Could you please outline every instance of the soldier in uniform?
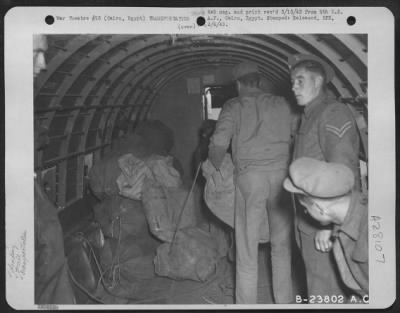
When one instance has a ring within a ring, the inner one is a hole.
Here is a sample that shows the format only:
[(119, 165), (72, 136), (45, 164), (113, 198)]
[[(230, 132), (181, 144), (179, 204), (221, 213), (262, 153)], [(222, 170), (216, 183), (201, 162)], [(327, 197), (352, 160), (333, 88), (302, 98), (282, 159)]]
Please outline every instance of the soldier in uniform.
[(289, 171), (289, 177), (285, 179), (284, 184), (285, 189), (298, 195), (299, 200), (311, 217), (322, 225), (333, 225), (332, 237), (333, 249), (333, 255), (340, 274), (341, 280), (351, 291), (356, 297), (363, 298), (369, 294), (368, 249), (368, 210), (366, 197), (360, 192), (353, 190), (355, 177), (349, 167), (339, 163), (328, 163), (309, 158), (299, 158), (291, 164)]
[[(295, 141), (293, 155), (293, 160), (303, 157), (309, 157), (322, 161), (339, 163), (347, 166), (353, 172), (356, 179), (356, 189), (359, 181), (359, 138), (355, 123), (350, 111), (345, 105), (339, 102), (327, 92), (327, 85), (335, 75), (331, 66), (316, 56), (300, 54), (289, 57), (288, 62), (291, 71), (292, 89), (298, 104), (304, 108), (299, 129)], [(298, 201), (294, 201), (296, 214), (295, 222), (296, 226), (295, 233), (297, 242), (304, 260), (306, 271), (308, 295), (335, 295), (345, 294), (345, 289), (341, 285), (334, 263), (333, 257), (330, 251), (332, 247), (332, 225), (323, 226), (305, 213)]]
[[(34, 296), (36, 304), (75, 304), (76, 302), (69, 275), (69, 269), (64, 250), (64, 240), (62, 228), (60, 223), (55, 205), (50, 201), (41, 185), (38, 182), (35, 173), (34, 184), (34, 193), (35, 245), (35, 283)], [(46, 69), (45, 53), (47, 49), (47, 39), (45, 35), (33, 35), (33, 73), (35, 78), (39, 75), (42, 70)], [(43, 132), (39, 133), (39, 129), (35, 129), (35, 149), (39, 149), (48, 142), (48, 138)]]
[(224, 105), (210, 141), (208, 157), (212, 164), (219, 170), (228, 147), (232, 144), (232, 153), (234, 166), (235, 194), (235, 230), (236, 252), (236, 303), (257, 303), (258, 261), (258, 244), (264, 230), (269, 227), (271, 246), (271, 253), (273, 292), (275, 303), (289, 303), (293, 301), (291, 266), (291, 249), (292, 219), (290, 205), (282, 205), (283, 180), (286, 176), (289, 159), (289, 148), (296, 120), (287, 102), (284, 98), (263, 92), (260, 88), (260, 76), (258, 66), (253, 63), (243, 62), (233, 69), (233, 75), (237, 85), (239, 97), (228, 100)]

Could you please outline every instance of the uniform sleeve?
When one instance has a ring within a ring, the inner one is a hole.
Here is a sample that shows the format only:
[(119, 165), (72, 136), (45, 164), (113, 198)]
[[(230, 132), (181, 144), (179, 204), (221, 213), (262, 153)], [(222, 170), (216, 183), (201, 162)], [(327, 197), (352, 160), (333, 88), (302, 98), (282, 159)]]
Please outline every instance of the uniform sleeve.
[(329, 109), (325, 113), (320, 125), (320, 136), (321, 144), (325, 158), (329, 162), (341, 163), (347, 165), (354, 171), (358, 167), (359, 145), (359, 137), (354, 120), (350, 111), (345, 105), (339, 103), (334, 105)]
[(210, 146), (218, 146), (223, 147), (227, 149), (230, 143), (230, 141), (233, 135), (234, 123), (233, 101), (228, 101), (223, 107), (221, 111), (213, 134), (210, 139)]
[(216, 126), (215, 130), (213, 134), (210, 139), (208, 158), (216, 168), (219, 168), (222, 163), (223, 159), (228, 148), (233, 135), (234, 125), (234, 114), (233, 103), (231, 100), (224, 104), (223, 108), (220, 113)]

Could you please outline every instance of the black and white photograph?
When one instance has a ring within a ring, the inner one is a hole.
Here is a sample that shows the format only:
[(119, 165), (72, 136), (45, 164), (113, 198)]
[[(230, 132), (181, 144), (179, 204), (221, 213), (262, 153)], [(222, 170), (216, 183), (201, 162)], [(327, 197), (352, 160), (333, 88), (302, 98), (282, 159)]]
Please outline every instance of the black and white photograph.
[[(373, 57), (391, 49), (377, 48), (376, 33), (364, 25), (362, 16), (347, 14), (348, 8), (239, 8), (179, 9), (142, 9), (136, 16), (130, 11), (91, 13), (52, 8), (52, 14), (38, 14), (41, 25), (25, 31), (24, 58), (25, 73), (32, 74), (17, 84), (17, 70), (10, 67), (5, 81), (13, 84), (6, 99), (6, 136), (19, 126), (31, 130), (25, 146), (7, 145), (6, 165), (9, 170), (6, 196), (17, 206), (25, 204), (24, 209), (6, 207), (6, 228), (8, 236), (6, 256), (7, 297), (10, 306), (15, 296), (9, 287), (23, 285), (30, 290), (26, 308), (95, 308), (103, 305), (130, 308), (272, 308), (277, 307), (305, 309), (309, 307), (333, 308), (337, 305), (360, 308), (389, 306), (395, 293), (394, 248), (394, 195), (379, 195), (383, 173), (389, 181), (387, 193), (394, 190), (394, 132), (394, 82), (387, 81), (386, 103), (377, 103), (377, 90), (383, 85), (375, 78), (387, 75), (395, 59), (381, 58), (379, 66)], [(386, 287), (372, 283), (384, 273), (387, 277), (386, 301), (378, 299), (376, 292)], [(17, 102), (22, 86), (30, 83), (31, 94), (25, 95), (27, 103)], [(262, 30), (268, 23), (288, 24), (287, 28)], [(378, 105), (386, 105), (390, 110), (376, 115)], [(5, 45), (6, 58), (15, 59), (10, 53), (12, 44)], [(376, 140), (379, 131), (387, 137), (386, 144)], [(24, 184), (33, 190), (22, 197)], [(143, 23), (137, 31), (128, 23)], [(13, 225), (22, 217), (27, 221), (18, 226)], [(377, 203), (386, 203), (386, 210), (376, 207)], [(330, 27), (340, 20), (341, 28)], [(366, 17), (374, 14), (364, 7)], [(27, 107), (28, 114), (22, 114), (22, 107)], [(103, 25), (96, 31), (95, 22)]]

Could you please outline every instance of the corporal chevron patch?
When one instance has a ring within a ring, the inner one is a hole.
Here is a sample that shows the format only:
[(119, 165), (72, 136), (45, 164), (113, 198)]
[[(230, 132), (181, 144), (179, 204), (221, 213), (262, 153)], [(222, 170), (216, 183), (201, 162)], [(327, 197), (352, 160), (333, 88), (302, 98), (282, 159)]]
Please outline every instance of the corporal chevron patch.
[(342, 138), (349, 129), (351, 129), (352, 125), (352, 121), (348, 121), (345, 123), (339, 128), (335, 126), (327, 124), (325, 127), (327, 131), (328, 131), (334, 134), (340, 138)]

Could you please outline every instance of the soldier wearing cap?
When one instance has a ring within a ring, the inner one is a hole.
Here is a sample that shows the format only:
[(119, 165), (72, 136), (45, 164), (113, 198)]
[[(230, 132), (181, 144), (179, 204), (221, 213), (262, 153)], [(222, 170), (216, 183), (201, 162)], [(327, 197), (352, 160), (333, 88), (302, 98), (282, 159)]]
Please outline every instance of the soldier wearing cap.
[(329, 163), (309, 158), (299, 158), (290, 165), (289, 172), (289, 177), (285, 179), (284, 184), (285, 189), (298, 195), (299, 202), (302, 204), (309, 216), (323, 225), (333, 224), (332, 242), (334, 258), (342, 281), (350, 291), (361, 297), (367, 296), (369, 291), (368, 276), (368, 216), (367, 201), (364, 195), (354, 189), (354, 173), (346, 166), (339, 163)]
[[(331, 66), (319, 58), (311, 55), (298, 54), (290, 57), (288, 61), (291, 72), (292, 89), (297, 101), (298, 105), (304, 107), (300, 125), (295, 141), (293, 155), (293, 160), (303, 157), (308, 157), (323, 161), (343, 164), (351, 170), (356, 178), (356, 186), (358, 185), (359, 169), (359, 138), (354, 120), (348, 108), (327, 93), (327, 84), (334, 78), (334, 72)], [(308, 215), (304, 214), (304, 210), (296, 209), (296, 238), (302, 254), (306, 268), (308, 295), (320, 295), (343, 294), (345, 290), (341, 286), (330, 254), (332, 229), (330, 225), (322, 226)]]
[(274, 301), (278, 303), (289, 303), (293, 301), (291, 266), (291, 238), (293, 217), (289, 206), (283, 206), (281, 202), (283, 189), (282, 184), (287, 172), (289, 157), (289, 149), (296, 119), (292, 113), (288, 103), (284, 98), (263, 92), (260, 88), (260, 74), (257, 64), (245, 62), (236, 66), (233, 70), (233, 76), (236, 82), (239, 96), (229, 100), (225, 103), (221, 112), (214, 132), (210, 140), (208, 158), (218, 170), (231, 143), (234, 167), (235, 195), (235, 230), (236, 252), (236, 303), (257, 303), (258, 261), (258, 244), (265, 227), (269, 227), (271, 246), (272, 277)]

